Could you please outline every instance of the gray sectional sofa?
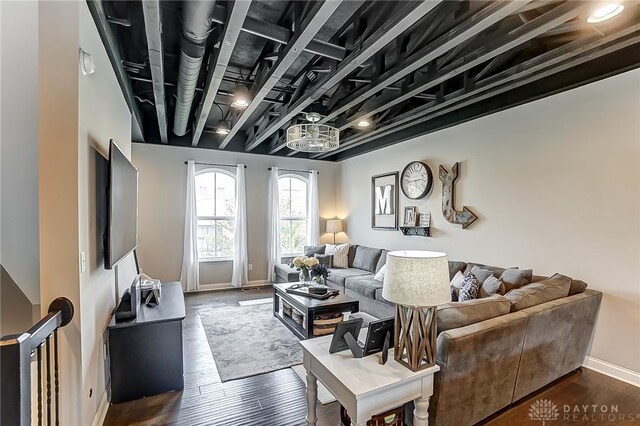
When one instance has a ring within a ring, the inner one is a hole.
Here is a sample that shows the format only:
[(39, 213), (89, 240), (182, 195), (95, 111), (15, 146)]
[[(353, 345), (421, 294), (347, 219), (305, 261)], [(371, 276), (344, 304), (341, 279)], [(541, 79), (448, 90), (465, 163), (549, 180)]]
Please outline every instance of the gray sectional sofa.
[[(360, 305), (360, 310), (379, 318), (392, 317), (395, 313), (395, 306), (382, 298), (382, 282), (374, 280), (374, 276), (386, 262), (386, 256), (387, 250), (371, 248), (352, 244), (349, 248), (349, 268), (342, 269), (338, 268), (330, 268), (330, 274), (327, 280), (328, 286), (342, 290), (345, 294), (358, 300)], [(298, 282), (299, 272), (289, 266), (290, 259), (284, 259), (287, 263), (277, 265), (275, 269), (278, 282)]]
[[(452, 302), (438, 307), (437, 316), (438, 333), (437, 344), (437, 360), (440, 370), (436, 375), (434, 393), (429, 406), (431, 424), (438, 425), (473, 425), (568, 373), (582, 366), (591, 338), (602, 296), (600, 292), (586, 289), (586, 283), (559, 274), (549, 277), (530, 275), (529, 282), (506, 293), (464, 302)], [(360, 310), (379, 318), (394, 316), (394, 305), (382, 298), (382, 282), (373, 279), (375, 273), (385, 264), (387, 251), (352, 245), (349, 252), (349, 268), (341, 269), (332, 268), (327, 284), (360, 301)], [(450, 261), (449, 270), (452, 279), (458, 271), (466, 274), (476, 265), (490, 270), (498, 277), (507, 269), (471, 263)], [(279, 265), (276, 269), (279, 281), (298, 281), (298, 272), (285, 265)]]

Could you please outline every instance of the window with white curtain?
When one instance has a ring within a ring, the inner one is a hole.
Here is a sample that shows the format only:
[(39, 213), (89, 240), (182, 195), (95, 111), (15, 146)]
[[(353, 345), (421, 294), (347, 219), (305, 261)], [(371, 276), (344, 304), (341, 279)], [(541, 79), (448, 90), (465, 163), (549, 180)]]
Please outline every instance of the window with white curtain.
[(280, 244), (282, 256), (286, 256), (299, 255), (303, 253), (303, 246), (306, 245), (308, 220), (308, 180), (296, 175), (283, 175), (279, 179), (280, 227)]
[(228, 171), (220, 169), (206, 169), (196, 173), (196, 204), (198, 225), (197, 230), (197, 241), (198, 257), (199, 261), (216, 260), (228, 260), (232, 259), (234, 252), (235, 211), (236, 181), (234, 174)]

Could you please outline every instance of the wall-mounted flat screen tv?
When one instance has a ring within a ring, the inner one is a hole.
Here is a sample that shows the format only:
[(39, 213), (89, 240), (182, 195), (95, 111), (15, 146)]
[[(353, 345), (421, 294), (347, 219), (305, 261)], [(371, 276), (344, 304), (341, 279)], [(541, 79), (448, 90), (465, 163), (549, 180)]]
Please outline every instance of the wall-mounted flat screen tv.
[(109, 174), (107, 227), (105, 251), (105, 269), (111, 269), (121, 260), (135, 249), (137, 245), (138, 211), (138, 171), (126, 157), (113, 140), (111, 140), (109, 154)]

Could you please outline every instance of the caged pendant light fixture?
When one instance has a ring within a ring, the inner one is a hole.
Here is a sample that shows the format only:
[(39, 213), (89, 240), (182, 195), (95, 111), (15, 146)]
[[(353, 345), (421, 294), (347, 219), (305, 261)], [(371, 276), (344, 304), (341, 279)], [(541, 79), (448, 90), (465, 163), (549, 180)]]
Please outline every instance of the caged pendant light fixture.
[(323, 124), (318, 124), (321, 118), (320, 114), (313, 112), (305, 114), (306, 119), (311, 124), (297, 124), (292, 126), (287, 129), (286, 138), (286, 146), (291, 149), (296, 151), (316, 153), (336, 150), (339, 146), (339, 131), (337, 128)]

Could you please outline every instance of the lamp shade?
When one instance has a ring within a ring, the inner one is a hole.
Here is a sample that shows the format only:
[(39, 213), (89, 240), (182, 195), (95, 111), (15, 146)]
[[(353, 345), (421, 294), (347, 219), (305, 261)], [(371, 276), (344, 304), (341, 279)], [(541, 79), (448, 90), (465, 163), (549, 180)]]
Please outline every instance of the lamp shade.
[(392, 251), (387, 254), (386, 269), (382, 294), (385, 299), (400, 305), (426, 307), (451, 302), (451, 297), (448, 264), (448, 259), (445, 253), (429, 251)]
[(342, 220), (338, 219), (331, 219), (326, 221), (326, 232), (329, 233), (338, 233), (343, 231)]

